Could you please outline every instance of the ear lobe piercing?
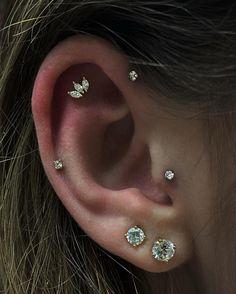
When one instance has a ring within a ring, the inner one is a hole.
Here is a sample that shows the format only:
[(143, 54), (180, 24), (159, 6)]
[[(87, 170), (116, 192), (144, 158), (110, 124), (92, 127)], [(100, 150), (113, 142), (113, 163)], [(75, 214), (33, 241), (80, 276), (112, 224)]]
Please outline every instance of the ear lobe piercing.
[(136, 81), (138, 77), (138, 73), (137, 75), (136, 71), (133, 70), (129, 72), (129, 79), (132, 81)]
[(84, 76), (81, 84), (77, 83), (76, 84), (73, 80), (74, 89), (76, 90), (72, 91), (69, 91), (68, 93), (71, 97), (75, 98), (79, 98), (83, 96), (84, 93), (88, 91), (90, 85), (88, 80), (87, 80)]
[(152, 248), (152, 255), (156, 260), (160, 261), (167, 262), (172, 258), (174, 257), (176, 248), (175, 244), (169, 240), (162, 239), (158, 239), (154, 244)]
[(54, 167), (56, 170), (60, 170), (63, 169), (63, 163), (61, 159), (58, 159), (54, 161)]
[(125, 236), (128, 242), (129, 243), (133, 246), (135, 247), (141, 244), (142, 244), (146, 237), (144, 232), (140, 227), (136, 226), (129, 228)]
[(171, 181), (175, 178), (175, 173), (171, 170), (167, 170), (166, 172), (165, 170), (164, 176), (166, 180)]

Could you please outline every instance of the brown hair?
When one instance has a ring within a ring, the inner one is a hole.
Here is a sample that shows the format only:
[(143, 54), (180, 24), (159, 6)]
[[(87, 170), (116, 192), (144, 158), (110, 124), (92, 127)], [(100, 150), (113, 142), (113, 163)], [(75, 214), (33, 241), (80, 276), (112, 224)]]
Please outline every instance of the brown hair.
[[(233, 198), (228, 197), (222, 204), (222, 197), (218, 197), (219, 191), (225, 195), (228, 188), (222, 177), (222, 171), (231, 172), (232, 162), (236, 160), (235, 148), (228, 142), (234, 142), (235, 124), (234, 112), (229, 113), (233, 108), (235, 96), (236, 38), (236, 20), (233, 13), (233, 2), (227, 4), (222, 1), (178, 1), (174, 0), (146, 1), (88, 1), (70, 0), (54, 1), (8, 0), (1, 35), (0, 117), (1, 121), (0, 154), (0, 234), (0, 290), (6, 293), (105, 293), (135, 293), (148, 291), (138, 269), (101, 248), (86, 236), (70, 216), (53, 191), (45, 175), (40, 161), (31, 110), (31, 94), (34, 80), (40, 65), (47, 54), (58, 42), (74, 34), (82, 34), (97, 35), (110, 41), (127, 55), (134, 67), (141, 73), (149, 87), (162, 92), (166, 99), (166, 106), (177, 106), (193, 108), (195, 113), (206, 113), (206, 130), (208, 147), (211, 152), (213, 176), (217, 183), (221, 180), (221, 185), (215, 185), (216, 197), (220, 202), (216, 207), (218, 226), (221, 236), (213, 234), (210, 246), (214, 246), (216, 252), (221, 252), (221, 246), (227, 246), (226, 256), (218, 256), (218, 260), (226, 265), (221, 273), (222, 287), (226, 294), (235, 289), (232, 273), (235, 273), (235, 245), (227, 243), (235, 230), (232, 218), (234, 211)], [(159, 274), (160, 286), (155, 293), (194, 293), (198, 287), (191, 283), (185, 266), (170, 273)], [(227, 223), (222, 221), (226, 209), (229, 213), (228, 230), (219, 225)], [(220, 288), (217, 272), (213, 272), (216, 287)], [(226, 163), (224, 158), (230, 153), (233, 161)], [(227, 263), (232, 253), (232, 265)], [(233, 195), (231, 189), (229, 195)]]

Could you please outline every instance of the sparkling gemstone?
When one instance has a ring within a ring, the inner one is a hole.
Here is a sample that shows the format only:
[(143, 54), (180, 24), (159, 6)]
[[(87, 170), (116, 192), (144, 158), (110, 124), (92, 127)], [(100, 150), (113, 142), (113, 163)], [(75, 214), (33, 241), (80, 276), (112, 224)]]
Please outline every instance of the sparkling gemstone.
[(134, 226), (129, 229), (125, 235), (125, 236), (127, 240), (131, 245), (136, 246), (140, 245), (144, 240), (146, 236), (145, 237), (144, 231), (140, 228), (136, 226)]
[(80, 92), (76, 91), (71, 91), (67, 93), (69, 94), (69, 95), (74, 98), (78, 98), (82, 97), (82, 94)]
[(138, 77), (138, 75), (133, 69), (129, 74), (129, 78), (131, 81), (135, 81)]
[(57, 159), (59, 160), (54, 161), (54, 165), (55, 169), (59, 170), (63, 168), (63, 164), (61, 160), (62, 159)]
[(84, 93), (84, 90), (82, 85), (78, 83), (73, 82), (75, 90), (79, 92), (80, 93)]
[(162, 261), (167, 262), (174, 256), (176, 247), (171, 241), (163, 239), (159, 239), (159, 240), (155, 242), (153, 247), (152, 249), (152, 253), (153, 257), (159, 261)]
[(87, 92), (89, 88), (89, 81), (84, 78), (86, 77), (83, 77), (82, 85), (83, 89)]
[(167, 171), (166, 171), (164, 176), (165, 176), (166, 179), (170, 181), (174, 179), (175, 175), (173, 171), (169, 170)]

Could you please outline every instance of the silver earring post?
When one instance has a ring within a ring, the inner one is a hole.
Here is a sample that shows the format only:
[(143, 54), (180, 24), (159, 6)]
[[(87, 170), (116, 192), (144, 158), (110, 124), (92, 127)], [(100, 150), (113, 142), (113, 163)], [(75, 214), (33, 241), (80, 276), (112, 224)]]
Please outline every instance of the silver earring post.
[(54, 168), (57, 170), (62, 170), (63, 168), (63, 163), (61, 159), (58, 159), (54, 161)]
[(171, 181), (175, 178), (175, 174), (174, 171), (170, 170), (166, 170), (168, 171), (165, 171), (164, 176), (166, 180)]

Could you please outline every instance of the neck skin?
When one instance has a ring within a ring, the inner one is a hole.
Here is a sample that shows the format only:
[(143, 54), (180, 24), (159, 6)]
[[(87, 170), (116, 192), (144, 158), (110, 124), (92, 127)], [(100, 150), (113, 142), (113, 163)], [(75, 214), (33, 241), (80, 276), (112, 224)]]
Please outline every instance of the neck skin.
[(149, 293), (155, 294), (157, 293), (157, 289), (159, 290), (160, 288), (160, 293), (165, 293), (165, 294), (169, 293), (180, 294), (195, 294), (199, 293), (203, 294), (204, 292), (196, 290), (195, 284), (195, 280), (193, 276), (189, 275), (188, 266), (188, 264), (170, 272), (162, 273), (153, 273), (145, 272), (145, 277), (150, 287), (149, 291), (145, 292), (145, 294), (151, 294)]
[(214, 254), (216, 253), (209, 244), (209, 242), (204, 241), (205, 237), (200, 241), (201, 247), (201, 258), (195, 257), (190, 261), (186, 264), (170, 272), (162, 273), (156, 273), (144, 272), (144, 275), (150, 288), (145, 294), (156, 294), (157, 289), (159, 290), (161, 287), (160, 293), (169, 293), (168, 290), (175, 294), (234, 294), (233, 290), (228, 289), (228, 287), (222, 287), (223, 283), (223, 280), (217, 280), (215, 275), (216, 271), (220, 271), (220, 266), (216, 266), (216, 258)]

